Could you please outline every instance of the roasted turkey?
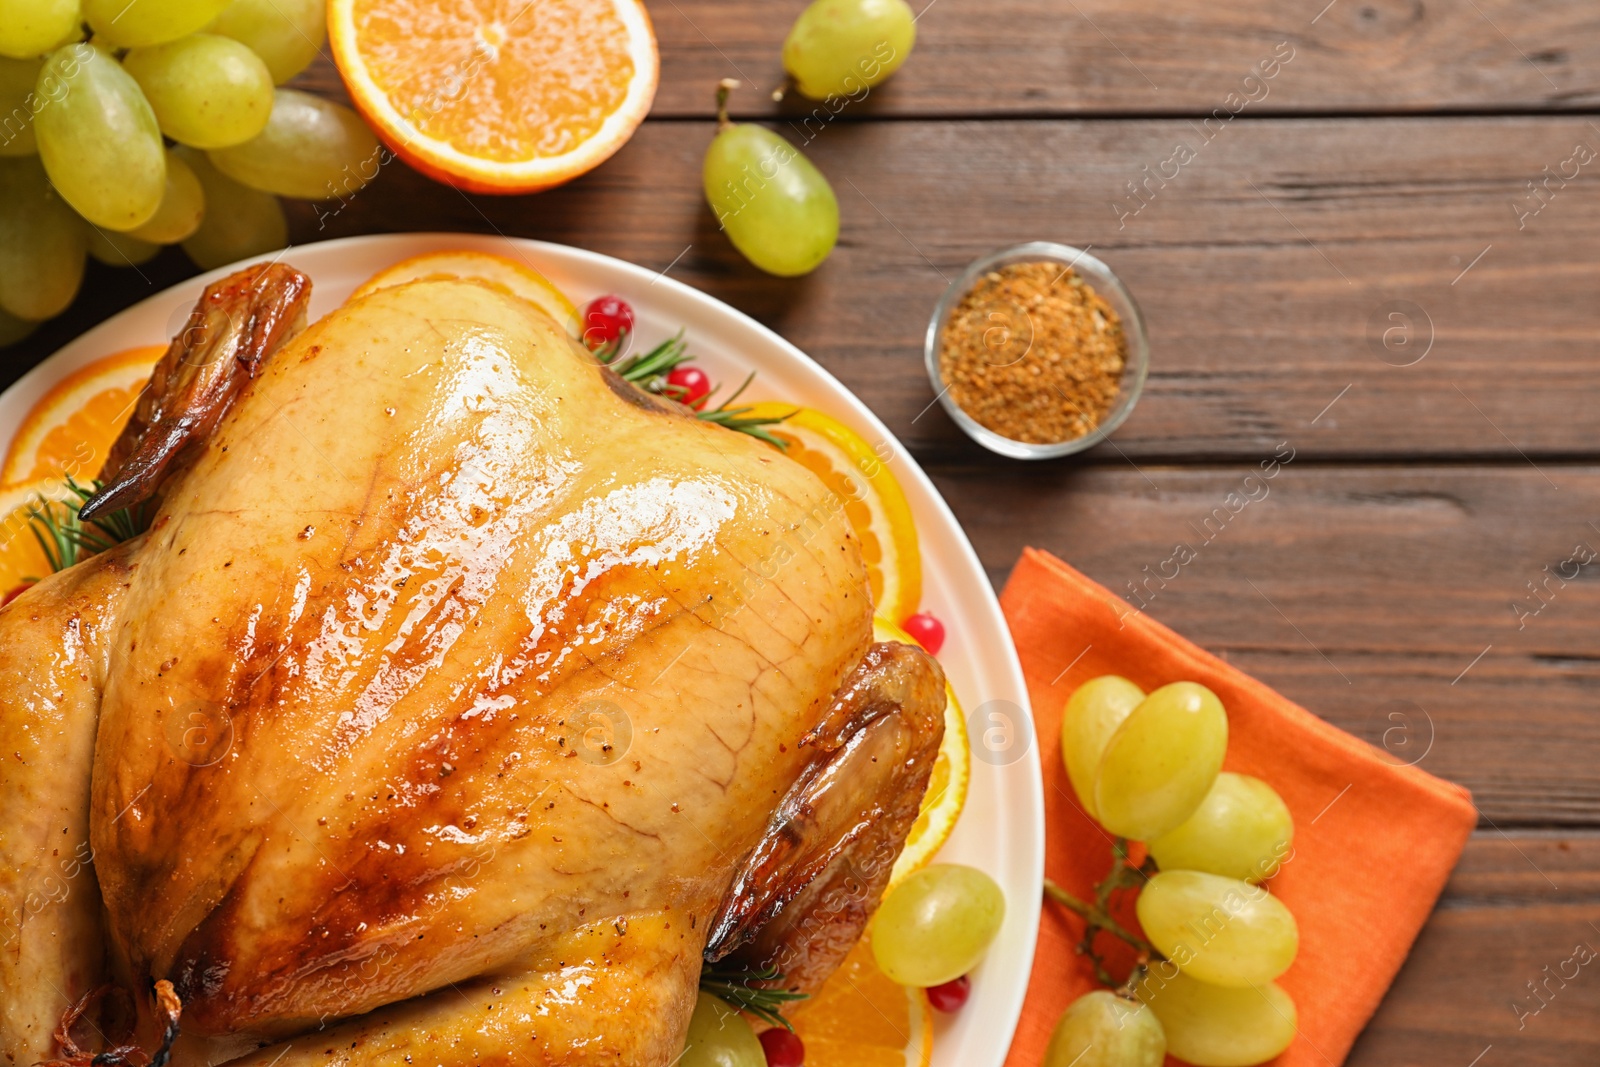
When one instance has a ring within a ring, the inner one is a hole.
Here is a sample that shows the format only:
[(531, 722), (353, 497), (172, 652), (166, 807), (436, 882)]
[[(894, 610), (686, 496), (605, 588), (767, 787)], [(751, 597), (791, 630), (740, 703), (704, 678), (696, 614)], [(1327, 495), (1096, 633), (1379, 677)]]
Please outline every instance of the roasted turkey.
[(158, 366), (83, 515), (151, 508), (149, 532), (38, 583), (0, 613), (0, 1065), (264, 1065), (671, 1064), (678, 1056), (707, 961), (814, 990), (861, 935), (918, 809), (943, 732), (944, 679), (920, 649), (873, 642), (870, 585), (840, 501), (815, 476), (768, 444), (711, 424), (620, 379), (531, 304), (481, 281), (440, 277), (378, 290), (305, 327), (310, 281), (287, 265), (252, 267), (210, 287)]

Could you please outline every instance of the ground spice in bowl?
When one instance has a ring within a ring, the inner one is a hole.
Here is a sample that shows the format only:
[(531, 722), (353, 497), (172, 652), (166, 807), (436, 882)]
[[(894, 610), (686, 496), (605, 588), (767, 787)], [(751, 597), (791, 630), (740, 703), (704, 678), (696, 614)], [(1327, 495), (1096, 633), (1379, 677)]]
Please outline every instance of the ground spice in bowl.
[(975, 421), (1007, 439), (1034, 444), (1052, 444), (1083, 437), (1097, 428), (1116, 402), (1127, 360), (1127, 341), (1119, 314), (1098, 292), (1072, 269), (1055, 261), (1015, 262), (983, 273), (951, 312), (941, 336), (938, 361), (940, 377), (950, 399)]

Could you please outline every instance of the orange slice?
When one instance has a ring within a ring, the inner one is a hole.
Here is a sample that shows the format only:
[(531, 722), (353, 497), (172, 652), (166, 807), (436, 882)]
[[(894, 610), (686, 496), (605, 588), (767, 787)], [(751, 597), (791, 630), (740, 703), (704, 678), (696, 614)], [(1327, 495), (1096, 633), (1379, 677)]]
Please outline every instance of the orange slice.
[(0, 486), (70, 475), (85, 483), (98, 476), (108, 450), (126, 422), (157, 361), (167, 350), (165, 344), (134, 348), (100, 359), (65, 378), (34, 405), (16, 432), (0, 470)]
[(70, 495), (61, 479), (46, 479), (25, 484), (0, 486), (0, 602), (20, 586), (48, 575), (53, 569), (31, 529), (29, 510), (42, 497), (49, 500), (69, 499)]
[(630, 137), (649, 110), (658, 81), (659, 59), (651, 21), (640, 0), (370, 0), (329, 0), (328, 25), (331, 49), (354, 104), (392, 150), (422, 173), (463, 189), (493, 193), (528, 193), (570, 181), (608, 159)]
[(894, 984), (877, 966), (865, 937), (815, 995), (787, 1009), (785, 1014), (806, 1048), (806, 1067), (926, 1067), (931, 1062), (933, 1047), (932, 1011), (923, 992)]
[(453, 250), (421, 254), (402, 261), (378, 273), (361, 285), (352, 296), (352, 300), (378, 290), (414, 281), (436, 278), (469, 278), (483, 281), (532, 303), (551, 316), (571, 334), (577, 336), (579, 313), (573, 302), (542, 274), (531, 266), (508, 257), (468, 250)]
[(786, 453), (815, 473), (845, 501), (847, 517), (860, 541), (877, 616), (897, 621), (917, 612), (921, 595), (921, 562), (916, 529), (908, 503), (890, 468), (894, 455), (885, 448), (883, 456), (855, 431), (817, 410), (776, 402), (753, 404), (751, 417), (775, 417), (793, 413), (786, 421), (766, 429), (786, 444)]
[[(948, 839), (965, 806), (969, 789), (971, 754), (964, 714), (952, 687), (946, 684), (947, 702), (945, 710), (945, 731), (940, 750), (917, 818), (891, 874), (890, 887), (927, 865)], [(915, 645), (916, 641), (909, 634), (880, 618), (874, 620), (874, 638), (878, 641), (896, 641)]]

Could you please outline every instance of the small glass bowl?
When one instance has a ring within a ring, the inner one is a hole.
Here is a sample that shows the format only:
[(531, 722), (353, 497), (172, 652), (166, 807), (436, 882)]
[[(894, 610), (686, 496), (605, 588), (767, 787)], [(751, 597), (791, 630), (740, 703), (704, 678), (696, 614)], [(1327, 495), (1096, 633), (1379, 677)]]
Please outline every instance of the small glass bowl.
[[(1007, 248), (976, 260), (947, 289), (935, 309), (926, 334), (925, 361), (931, 384), (946, 413), (970, 438), (991, 451), (1010, 458), (1036, 460), (1055, 458), (1085, 451), (1109, 437), (1127, 417), (1141, 395), (1148, 371), (1149, 353), (1145, 325), (1136, 301), (1114, 273), (1100, 260), (1079, 249), (1050, 242), (1032, 242)], [(1126, 362), (1117, 397), (1106, 417), (1093, 431), (1075, 439), (1045, 444), (1023, 442), (1007, 438), (977, 422), (952, 400), (940, 375), (939, 357), (943, 331), (954, 309), (984, 274), (1013, 263), (1044, 261), (1071, 267), (1110, 304), (1120, 317), (1126, 341)]]

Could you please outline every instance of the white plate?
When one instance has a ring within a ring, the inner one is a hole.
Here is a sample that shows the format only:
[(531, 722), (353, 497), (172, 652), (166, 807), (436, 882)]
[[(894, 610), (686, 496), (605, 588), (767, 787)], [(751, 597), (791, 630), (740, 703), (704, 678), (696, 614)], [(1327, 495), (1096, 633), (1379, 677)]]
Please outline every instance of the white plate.
[[(868, 408), (806, 354), (742, 313), (679, 282), (608, 256), (544, 242), (453, 234), (412, 234), (356, 237), (296, 247), (281, 257), (313, 278), (312, 320), (336, 308), (369, 276), (401, 259), (432, 250), (470, 248), (521, 258), (543, 273), (580, 305), (597, 295), (614, 292), (633, 304), (637, 336), (652, 342), (683, 328), (699, 361), (717, 381), (736, 383), (752, 370), (758, 374), (746, 398), (789, 400), (816, 407), (848, 423), (887, 455), (916, 515), (924, 561), (924, 606), (946, 622), (950, 636), (940, 658), (969, 717), (974, 753), (969, 805), (939, 859), (970, 864), (990, 873), (1005, 890), (1008, 910), (1002, 932), (973, 979), (972, 998), (960, 1014), (939, 1020), (933, 1062), (938, 1067), (1001, 1067), (1019, 1016), (1034, 953), (1043, 875), (1043, 800), (1039, 764), (1032, 750), (1027, 692), (1018, 660), (991, 586), (967, 538), (928, 478)], [(64, 347), (0, 395), (0, 431), (8, 441), (32, 404), (65, 376), (104, 355), (139, 344), (163, 343), (178, 331), (205, 286), (243, 265), (237, 264), (187, 280), (118, 314)]]

